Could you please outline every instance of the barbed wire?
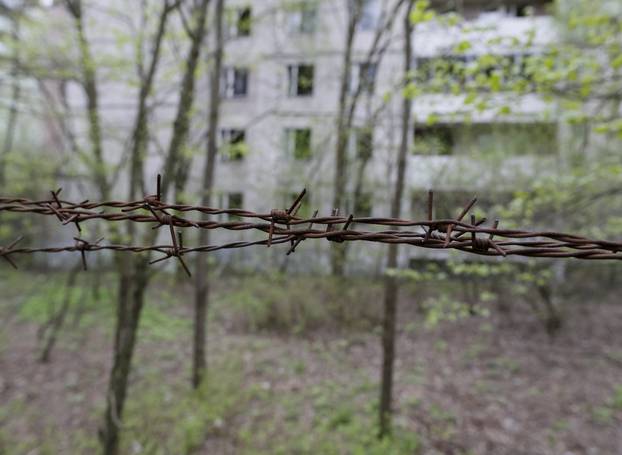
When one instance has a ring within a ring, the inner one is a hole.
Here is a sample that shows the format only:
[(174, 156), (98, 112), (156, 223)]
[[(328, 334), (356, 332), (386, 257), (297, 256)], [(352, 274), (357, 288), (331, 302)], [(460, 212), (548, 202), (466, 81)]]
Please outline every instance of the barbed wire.
[[(225, 209), (185, 204), (169, 204), (162, 202), (160, 194), (160, 176), (157, 177), (157, 193), (136, 201), (73, 202), (60, 199), (60, 189), (51, 193), (51, 200), (33, 200), (21, 198), (0, 197), (0, 212), (29, 213), (56, 217), (63, 225), (74, 224), (81, 236), (81, 223), (93, 220), (116, 222), (154, 223), (153, 228), (168, 227), (171, 238), (171, 245), (142, 245), (102, 244), (103, 238), (93, 242), (81, 237), (74, 237), (75, 244), (57, 247), (24, 248), (16, 247), (21, 237), (5, 247), (0, 247), (0, 256), (13, 266), (17, 267), (11, 256), (18, 254), (80, 252), (85, 269), (86, 265), (85, 253), (106, 250), (119, 252), (142, 253), (149, 252), (163, 254), (153, 264), (169, 258), (177, 258), (190, 276), (189, 270), (183, 259), (186, 254), (256, 246), (289, 243), (288, 255), (293, 253), (301, 242), (307, 239), (324, 239), (337, 243), (361, 241), (391, 244), (401, 244), (430, 249), (452, 249), (484, 256), (517, 256), (543, 258), (574, 258), (588, 260), (622, 260), (622, 242), (590, 239), (582, 236), (551, 231), (530, 231), (499, 228), (499, 220), (495, 220), (491, 226), (485, 228), (486, 218), (477, 220), (470, 214), (470, 222), (463, 221), (476, 203), (476, 197), (469, 201), (455, 219), (434, 219), (434, 192), (428, 191), (427, 219), (422, 221), (395, 218), (340, 216), (338, 209), (334, 209), (331, 216), (318, 216), (318, 210), (309, 218), (297, 216), (307, 190), (303, 190), (288, 209), (274, 209), (267, 213), (259, 213), (237, 208)], [(183, 246), (182, 228), (242, 231), (252, 230), (267, 233), (267, 238), (254, 241), (239, 241), (216, 245)], [(240, 220), (224, 221), (199, 219), (193, 220), (187, 216), (192, 213), (211, 216), (226, 215)], [(388, 227), (395, 228), (390, 230), (353, 230), (352, 225), (372, 227), (378, 229)]]

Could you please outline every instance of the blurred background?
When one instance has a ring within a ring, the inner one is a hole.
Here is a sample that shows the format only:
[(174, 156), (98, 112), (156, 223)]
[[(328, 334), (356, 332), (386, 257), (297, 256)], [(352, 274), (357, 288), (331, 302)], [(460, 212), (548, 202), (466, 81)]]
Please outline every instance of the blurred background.
[[(307, 189), (298, 216), (329, 216), (337, 207), (343, 216), (427, 219), (428, 190), (434, 190), (434, 218), (452, 219), (476, 195), (475, 218), (499, 219), (503, 228), (556, 231), (620, 241), (622, 229), (622, 1), (609, 0), (0, 0), (0, 195), (42, 200), (62, 186), (62, 200), (139, 200), (156, 192), (156, 176), (161, 173), (163, 201), (263, 212), (289, 207), (303, 188)], [(111, 454), (622, 454), (622, 316), (620, 262), (565, 259), (490, 258), (467, 253), (360, 242), (342, 243), (307, 239), (289, 256), (284, 245), (223, 250), (187, 257), (191, 279), (174, 260), (149, 265), (151, 255), (89, 253), (85, 272), (78, 253), (14, 255), (19, 271), (3, 263), (0, 272), (0, 454), (100, 453)], [(72, 245), (77, 231), (54, 218), (0, 210), (0, 246), (24, 235), (21, 245), (36, 247)], [(147, 226), (83, 221), (81, 237), (125, 244), (169, 243), (170, 239)], [(220, 230), (185, 231), (186, 246), (264, 239), (264, 232)], [(236, 215), (194, 215), (205, 221), (238, 221)]]

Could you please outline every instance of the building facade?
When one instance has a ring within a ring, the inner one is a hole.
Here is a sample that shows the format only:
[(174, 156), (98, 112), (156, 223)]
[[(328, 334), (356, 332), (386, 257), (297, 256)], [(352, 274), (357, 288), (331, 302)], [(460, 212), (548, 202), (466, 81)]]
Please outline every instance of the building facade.
[[(468, 88), (476, 76), (469, 68), (488, 60), (486, 73), (521, 78), (527, 71), (530, 56), (540, 53), (558, 36), (549, 10), (552, 2), (544, 0), (434, 0), (429, 7), (442, 17), (416, 24), (412, 37), (413, 49), (414, 85), (404, 88), (404, 8), (395, 9), (399, 0), (364, 0), (352, 43), (352, 68), (348, 80), (348, 103), (359, 92), (349, 135), (346, 202), (340, 214), (388, 217), (399, 144), (401, 100), (406, 90), (413, 97), (413, 119), (402, 217), (423, 220), (427, 190), (436, 191), (436, 217), (455, 216), (461, 207), (476, 194), (481, 198), (480, 212), (492, 217), (496, 203), (507, 201), (522, 179), (555, 165), (564, 128), (557, 119), (555, 107), (534, 95), (496, 92), (474, 98)], [(304, 187), (309, 191), (300, 214), (331, 214), (333, 195), (339, 95), (343, 71), (350, 0), (226, 0), (224, 66), (220, 79), (221, 99), (214, 205), (225, 208), (240, 207), (260, 212), (287, 206)], [(107, 161), (123, 164), (136, 107), (136, 88), (123, 74), (134, 72), (132, 41), (121, 37), (128, 35), (128, 23), (140, 23), (139, 9), (128, 9), (125, 0), (112, 0), (88, 9), (88, 34), (94, 54), (110, 65), (110, 55), (115, 69), (99, 68), (100, 101)], [(277, 267), (297, 271), (327, 271), (331, 242), (303, 241), (296, 254), (286, 257), (284, 248), (225, 250), (214, 254), (220, 264), (244, 268)], [(153, 184), (162, 167), (162, 149), (168, 141), (177, 100), (174, 88), (182, 68), (179, 60), (185, 51), (167, 51), (157, 75), (157, 105), (150, 122), (154, 136), (147, 158), (146, 181)], [(195, 97), (195, 124), (191, 135), (194, 145), (186, 199), (196, 200), (201, 186), (209, 95), (209, 74), (214, 39), (210, 22), (204, 63)], [(385, 248), (381, 245), (357, 245), (349, 251), (348, 268), (353, 271), (380, 272), (384, 266)], [(83, 111), (86, 103), (81, 85), (69, 82), (63, 86), (73, 113)], [(261, 238), (260, 232), (214, 231), (212, 242)], [(419, 257), (446, 257), (444, 252), (401, 248), (401, 266)], [(47, 5), (46, 15), (59, 20), (66, 14), (61, 6)], [(127, 195), (124, 178), (118, 178), (114, 191), (122, 198)], [(80, 199), (84, 186), (68, 183), (66, 190)], [(178, 17), (171, 22), (171, 34), (184, 29)], [(85, 122), (77, 121), (79, 137), (87, 137)], [(110, 17), (123, 19), (114, 24)]]
[[(348, 2), (319, 0), (301, 1), (268, 0), (259, 2), (227, 0), (228, 38), (225, 49), (220, 138), (223, 152), (217, 166), (218, 204), (226, 207), (243, 206), (265, 211), (276, 204), (286, 205), (304, 186), (310, 194), (303, 212), (330, 214), (333, 188), (337, 113), (348, 17)], [(557, 158), (559, 125), (551, 113), (554, 108), (533, 95), (497, 94), (489, 96), (484, 110), (468, 102), (468, 64), (489, 55), (503, 57), (491, 64), (490, 72), (503, 63), (520, 74), (529, 55), (540, 52), (555, 36), (553, 20), (548, 14), (549, 1), (467, 1), (432, 3), (432, 8), (441, 15), (453, 10), (465, 19), (453, 27), (440, 19), (416, 25), (413, 38), (417, 93), (413, 103), (413, 126), (402, 217), (424, 219), (427, 189), (436, 190), (437, 216), (456, 216), (460, 208), (476, 193), (481, 199), (480, 211), (492, 210), (497, 202), (507, 202), (517, 176), (532, 174), (539, 159), (550, 163)], [(348, 158), (346, 207), (340, 207), (341, 213), (388, 217), (400, 135), (399, 124), (403, 83), (404, 9), (399, 9), (399, 17), (389, 20), (395, 4), (394, 0), (365, 0), (353, 42), (350, 96), (361, 84), (361, 94), (353, 116)], [(288, 268), (307, 269), (311, 254), (315, 268), (327, 269), (329, 242), (306, 242), (297, 256), (286, 259)], [(352, 270), (381, 271), (385, 249), (377, 245), (358, 246), (350, 251), (348, 265)], [(404, 266), (414, 257), (445, 256), (441, 253), (402, 248), (401, 261)], [(226, 256), (264, 261), (256, 251), (225, 252)], [(382, 53), (369, 58), (370, 49), (380, 35)], [(273, 251), (271, 261), (281, 262), (282, 251)], [(529, 45), (515, 43), (530, 35)], [(498, 191), (493, 195), (486, 189), (494, 184)], [(458, 49), (468, 39), (469, 50)], [(352, 198), (358, 187), (359, 198)]]

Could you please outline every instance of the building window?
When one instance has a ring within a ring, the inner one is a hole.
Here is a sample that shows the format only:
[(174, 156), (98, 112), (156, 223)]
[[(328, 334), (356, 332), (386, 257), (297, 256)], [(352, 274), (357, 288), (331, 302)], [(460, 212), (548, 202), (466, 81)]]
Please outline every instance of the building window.
[[(244, 202), (243, 193), (236, 192), (232, 192), (227, 194), (227, 209), (242, 209)], [(235, 215), (228, 214), (227, 219), (230, 220), (238, 220), (241, 218)]]
[(288, 65), (288, 92), (289, 96), (313, 96), (314, 74), (314, 65), (302, 64), (300, 65)]
[(368, 192), (362, 192), (359, 196), (355, 201), (354, 211), (353, 212), (355, 217), (372, 217), (373, 201), (373, 197), (372, 193)]
[(358, 64), (354, 67), (352, 73), (351, 89), (353, 93), (358, 90), (360, 84), (360, 89), (362, 93), (373, 94), (375, 85), (377, 70), (377, 63), (366, 62)]
[(249, 72), (247, 68), (233, 67), (225, 67), (221, 77), (221, 95), (225, 98), (234, 98), (247, 96), (248, 92), (248, 76)]
[(378, 26), (380, 15), (380, 0), (362, 0), (361, 5), (362, 10), (359, 25), (362, 30), (372, 30), (377, 28)]
[[(473, 196), (472, 192), (457, 190), (452, 191), (434, 191), (433, 219), (437, 220), (446, 219), (455, 219)], [(412, 192), (411, 210), (413, 219), (422, 220), (428, 217), (427, 209), (428, 199), (428, 192), (422, 190)]]
[(482, 9), (481, 13), (490, 15), (494, 14), (507, 16), (524, 17), (537, 15), (539, 16), (548, 14), (550, 9), (553, 4), (553, 0), (532, 0), (528, 1), (507, 1), (502, 5), (497, 3)]
[(311, 129), (307, 128), (287, 128), (285, 131), (286, 148), (287, 154), (297, 160), (306, 160), (310, 159), (312, 155), (311, 144)]
[(534, 122), (528, 123), (501, 121), (489, 123), (452, 124), (419, 125), (415, 126), (414, 145), (414, 153), (420, 155), (456, 155), (481, 157), (485, 156), (502, 158), (527, 155), (546, 156), (556, 155), (558, 148), (557, 125), (553, 123)]
[(373, 128), (355, 128), (352, 139), (351, 146), (354, 146), (355, 150), (353, 155), (360, 160), (368, 160), (373, 154)]
[(308, 1), (304, 1), (290, 6), (287, 15), (287, 29), (290, 34), (311, 34), (315, 32), (317, 15), (317, 6), (312, 2)]
[(246, 155), (248, 151), (248, 147), (245, 141), (245, 131), (240, 129), (222, 129), (220, 137), (221, 143), (219, 150), (223, 161), (241, 161)]
[[(311, 208), (311, 196), (308, 190), (300, 203), (300, 207), (296, 213), (296, 216), (300, 218), (310, 218), (313, 214)], [(301, 193), (289, 193), (285, 198), (283, 206), (289, 208), (299, 195)]]
[(558, 150), (557, 124), (553, 123), (535, 122), (528, 123), (508, 122), (494, 122), (492, 123), (478, 123), (467, 125), (459, 125), (461, 153), (467, 153), (472, 155), (508, 157), (529, 155), (546, 156), (556, 155)]
[(518, 17), (541, 16), (550, 14), (554, 1), (552, 0), (532, 0), (518, 1), (506, 0), (486, 3), (482, 2), (465, 2), (462, 0), (446, 0), (442, 2), (433, 2), (432, 9), (438, 14), (456, 13), (461, 15), (465, 20), (472, 20), (480, 18), (493, 18), (503, 16), (514, 16)]
[(462, 2), (459, 0), (445, 0), (444, 2), (436, 3), (430, 8), (436, 13), (439, 14), (447, 14), (452, 13), (463, 14), (464, 9), (462, 7)]
[[(475, 190), (451, 190), (449, 191), (434, 191), (433, 219), (439, 220), (444, 219), (455, 219), (474, 196), (477, 196), (477, 203), (469, 213), (475, 215), (476, 219), (486, 218), (490, 220), (498, 218), (501, 211), (509, 205), (513, 199), (513, 193), (503, 190), (488, 192), (479, 192)], [(411, 212), (412, 218), (416, 220), (423, 220), (427, 218), (428, 191), (419, 190), (412, 193)], [(470, 222), (470, 216), (463, 220), (468, 223)]]
[(252, 11), (250, 7), (245, 7), (243, 8), (231, 8), (226, 10), (225, 17), (225, 26), (224, 33), (227, 38), (233, 38), (250, 36), (251, 32), (251, 21)]
[(414, 134), (414, 152), (418, 155), (452, 155), (455, 142), (455, 133), (450, 125), (440, 125), (430, 125), (416, 126)]

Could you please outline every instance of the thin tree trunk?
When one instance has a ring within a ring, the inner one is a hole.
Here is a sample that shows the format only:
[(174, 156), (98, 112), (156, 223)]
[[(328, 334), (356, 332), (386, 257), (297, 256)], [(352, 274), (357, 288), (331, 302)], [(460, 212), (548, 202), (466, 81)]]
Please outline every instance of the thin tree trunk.
[(174, 125), (174, 132), (169, 146), (169, 150), (164, 169), (164, 184), (162, 188), (162, 196), (166, 197), (169, 182), (173, 179), (176, 192), (176, 196), (180, 196), (185, 186), (187, 176), (184, 170), (182, 151), (186, 143), (190, 125), (190, 112), (193, 105), (195, 89), (196, 74), (206, 29), (207, 12), (210, 0), (204, 0), (196, 7), (198, 17), (195, 28), (191, 33), (191, 46), (186, 61), (186, 66), (182, 84), (176, 119)]
[[(343, 68), (340, 83), (337, 119), (337, 130), (335, 156), (335, 163), (333, 209), (343, 209), (346, 193), (347, 178), (346, 174), (347, 164), (347, 150), (349, 127), (347, 123), (348, 95), (350, 88), (350, 83), (352, 67), (352, 56), (354, 39), (361, 5), (359, 0), (349, 0), (347, 4), (348, 20), (343, 61)], [(334, 243), (331, 252), (331, 266), (333, 275), (342, 276), (344, 272), (346, 252), (344, 244)]]
[[(103, 424), (99, 432), (104, 455), (117, 455), (119, 450), (119, 436), (129, 377), (136, 338), (136, 334), (144, 302), (144, 297), (148, 280), (148, 259), (139, 256), (133, 261), (116, 260), (119, 273), (117, 312), (112, 366), (106, 396), (106, 407)], [(147, 119), (147, 100), (151, 92), (161, 53), (161, 46), (164, 36), (169, 15), (176, 8), (177, 4), (166, 1), (163, 6), (159, 18), (157, 30), (153, 42), (151, 58), (146, 75), (140, 70), (141, 85), (138, 102), (139, 106), (132, 138), (130, 181), (130, 198), (137, 196), (139, 188), (144, 189), (142, 170), (149, 132)], [(134, 227), (132, 223), (128, 232), (132, 238), (135, 234)], [(138, 65), (142, 69), (142, 61)]]
[[(205, 206), (210, 205), (214, 181), (215, 166), (217, 151), (217, 143), (216, 138), (218, 130), (220, 99), (220, 74), (222, 65), (223, 49), (222, 23), (223, 17), (223, 6), (224, 0), (217, 0), (214, 22), (216, 45), (213, 65), (210, 75), (210, 95), (209, 128), (207, 140), (207, 155), (204, 169), (201, 204)], [(194, 327), (192, 383), (195, 388), (199, 387), (203, 380), (207, 363), (206, 356), (207, 324), (207, 315), (209, 299), (209, 281), (207, 256), (198, 254), (196, 260), (195, 285), (195, 314)], [(209, 230), (202, 228), (199, 232), (199, 245), (209, 244)], [(201, 214), (202, 220), (206, 221), (209, 217), (205, 214)]]
[[(398, 284), (396, 277), (385, 273), (384, 282), (384, 313), (382, 338), (383, 356), (379, 416), (379, 436), (383, 437), (391, 433), (391, 420), (394, 370)], [(410, 132), (412, 103), (408, 97), (404, 97), (402, 105), (401, 140), (398, 157), (397, 174), (393, 199), (391, 206), (391, 217), (396, 218), (400, 217), (408, 153)], [(413, 28), (409, 18), (415, 0), (410, 0), (408, 4), (404, 18), (405, 43), (404, 48), (404, 83), (408, 81), (411, 68), (412, 54), (412, 36)], [(398, 261), (398, 244), (390, 244), (388, 250), (387, 265), (388, 269), (397, 267)]]
[(140, 316), (144, 304), (144, 300), (148, 279), (147, 263), (140, 257), (136, 257), (134, 269), (135, 273), (130, 282), (126, 280), (127, 276), (122, 276), (121, 283), (124, 287), (119, 291), (120, 297), (125, 300), (119, 302), (118, 317), (115, 340), (114, 358), (107, 391), (107, 405), (104, 417), (104, 427), (99, 431), (104, 455), (115, 455), (119, 453), (119, 431), (122, 427), (122, 416), (127, 392), (128, 382)]
[(103, 152), (101, 128), (101, 123), (99, 113), (99, 99), (95, 63), (91, 53), (91, 49), (84, 30), (84, 24), (82, 0), (65, 0), (66, 5), (68, 10), (73, 17), (77, 34), (81, 68), (83, 78), (82, 83), (87, 100), (87, 109), (89, 132), (89, 138), (91, 145), (93, 158), (95, 163), (93, 171), (96, 184), (100, 190), (101, 196), (104, 200), (108, 200), (110, 193), (110, 189), (106, 174), (106, 168), (103, 159)]
[[(150, 62), (147, 72), (143, 74), (142, 67), (142, 62), (139, 62), (139, 75), (141, 79), (141, 84), (138, 103), (138, 110), (132, 138), (132, 143), (130, 175), (129, 200), (133, 200), (139, 196), (139, 189), (142, 195), (145, 194), (143, 170), (149, 134), (147, 101), (152, 90), (155, 76), (160, 59), (159, 57), (162, 43), (164, 37), (168, 16), (171, 10), (169, 5), (165, 4), (159, 18), (157, 29), (153, 43)], [(142, 52), (138, 57), (142, 59)]]
[(9, 115), (6, 126), (3, 146), (0, 152), (0, 189), (4, 188), (6, 181), (6, 161), (9, 154), (12, 150), (17, 126), (18, 112), (18, 105), (20, 98), (21, 87), (18, 72), (20, 55), (19, 51), (20, 47), (19, 42), (20, 17), (17, 11), (11, 18), (11, 37), (14, 46), (13, 55), (11, 61), (11, 69), (10, 74), (12, 87), (11, 88), (11, 97)]
[[(343, 209), (347, 191), (347, 177), (346, 172), (348, 165), (347, 154), (348, 142), (357, 105), (363, 91), (360, 82), (352, 95), (348, 96), (351, 89), (350, 82), (352, 71), (353, 47), (356, 31), (362, 12), (363, 5), (361, 0), (348, 0), (348, 22), (343, 63), (343, 72), (341, 77), (337, 118), (337, 134), (335, 156), (335, 175), (333, 201), (333, 208)], [(386, 49), (380, 46), (381, 40), (385, 33), (391, 31), (394, 19), (405, 0), (398, 0), (377, 29), (365, 60), (368, 64), (374, 62), (379, 63), (381, 56)], [(331, 268), (334, 275), (340, 276), (344, 274), (347, 251), (347, 243), (338, 243), (333, 245), (331, 256)]]
[(50, 358), (52, 350), (56, 342), (59, 333), (63, 325), (70, 306), (73, 292), (78, 273), (81, 269), (81, 264), (77, 264), (69, 273), (65, 287), (65, 291), (62, 304), (59, 310), (53, 315), (49, 325), (50, 332), (46, 340), (39, 359), (41, 363), (47, 363)]

